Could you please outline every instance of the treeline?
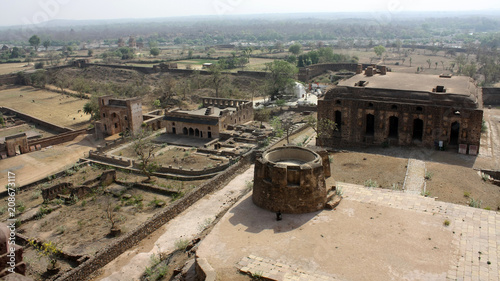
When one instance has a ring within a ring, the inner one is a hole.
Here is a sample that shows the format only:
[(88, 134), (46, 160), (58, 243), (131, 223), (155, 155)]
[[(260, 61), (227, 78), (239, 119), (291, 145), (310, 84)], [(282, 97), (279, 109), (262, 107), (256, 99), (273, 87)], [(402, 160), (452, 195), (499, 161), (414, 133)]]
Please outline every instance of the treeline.
[(389, 21), (378, 21), (373, 18), (343, 19), (307, 18), (272, 20), (268, 19), (250, 20), (204, 20), (189, 22), (138, 22), (85, 26), (63, 27), (42, 27), (32, 30), (23, 30), (16, 28), (0, 30), (0, 42), (22, 46), (32, 34), (38, 34), (44, 40), (51, 40), (53, 46), (78, 45), (95, 41), (109, 40), (104, 43), (114, 43), (120, 38), (135, 35), (138, 42), (146, 42), (152, 40), (162, 43), (167, 43), (193, 45), (203, 45), (226, 44), (239, 41), (252, 42), (265, 42), (307, 40), (321, 40), (326, 41), (353, 38), (370, 38), (378, 40), (390, 40), (395, 39), (408, 40), (427, 39), (437, 36), (451, 36), (474, 33), (498, 31), (500, 27), (500, 20), (488, 17), (462, 17), (442, 18), (436, 19), (423, 17), (419, 19), (393, 19)]

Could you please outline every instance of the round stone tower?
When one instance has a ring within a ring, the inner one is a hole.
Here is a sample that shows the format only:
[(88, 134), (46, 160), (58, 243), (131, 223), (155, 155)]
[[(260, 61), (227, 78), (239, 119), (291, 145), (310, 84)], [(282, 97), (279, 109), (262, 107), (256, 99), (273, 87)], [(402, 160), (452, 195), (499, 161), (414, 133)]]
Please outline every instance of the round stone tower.
[(317, 153), (309, 149), (293, 146), (288, 146), (268, 150), (258, 157), (255, 164), (253, 193), (252, 198), (254, 203), (260, 207), (275, 212), (289, 213), (294, 214), (314, 212), (323, 209), (327, 200), (327, 192), (325, 181), (325, 170), (329, 171), (330, 168), (329, 163), (323, 163), (325, 160)]

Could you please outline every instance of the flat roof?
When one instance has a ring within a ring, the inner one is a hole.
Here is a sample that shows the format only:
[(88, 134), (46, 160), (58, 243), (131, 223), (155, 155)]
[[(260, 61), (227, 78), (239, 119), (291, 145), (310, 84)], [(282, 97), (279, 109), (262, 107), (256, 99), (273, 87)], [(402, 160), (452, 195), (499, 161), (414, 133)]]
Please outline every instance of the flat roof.
[(369, 83), (362, 88), (399, 90), (404, 91), (411, 91), (428, 92), (432, 93), (433, 88), (437, 86), (444, 86), (447, 92), (435, 93), (440, 95), (455, 94), (469, 96), (476, 92), (476, 86), (471, 82), (471, 78), (464, 76), (453, 76), (450, 78), (442, 78), (438, 75), (415, 74), (409, 73), (400, 73), (389, 72), (385, 75), (376, 74), (372, 76), (367, 76), (364, 74), (358, 74), (346, 80), (339, 82), (338, 86), (351, 87), (359, 88), (359, 86), (355, 86), (355, 84), (363, 80)]
[(225, 110), (230, 110), (228, 111), (233, 112), (237, 111), (237, 109), (233, 107), (227, 107), (222, 109), (218, 107), (214, 106), (213, 108), (214, 110), (213, 114), (207, 115), (206, 114), (208, 107), (204, 107), (196, 110), (189, 111), (177, 110), (179, 111), (174, 111), (174, 113), (185, 113), (194, 116), (206, 116), (219, 117), (221, 112)]

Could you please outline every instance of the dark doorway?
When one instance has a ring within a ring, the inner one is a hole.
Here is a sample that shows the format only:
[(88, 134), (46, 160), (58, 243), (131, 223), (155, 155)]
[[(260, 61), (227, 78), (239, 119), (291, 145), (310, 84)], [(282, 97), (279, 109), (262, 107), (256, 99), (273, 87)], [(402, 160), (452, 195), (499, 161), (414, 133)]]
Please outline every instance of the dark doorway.
[(174, 128), (176, 127), (172, 128), (172, 133), (175, 134), (176, 134), (176, 128)]
[(423, 120), (419, 119), (414, 119), (413, 128), (413, 140), (417, 140), (422, 141), (423, 133), (423, 124), (424, 126)]
[(458, 145), (459, 137), (460, 124), (458, 122), (454, 122), (451, 124), (450, 139), (450, 145)]
[(185, 126), (183, 129), (183, 133), (184, 135), (188, 135), (188, 130)]
[(194, 136), (194, 131), (191, 127), (189, 130), (189, 136)]
[(197, 128), (195, 131), (195, 136), (198, 137), (199, 137), (200, 132)]
[(394, 116), (391, 116), (389, 119), (389, 133), (388, 137), (391, 138), (398, 138), (398, 132), (399, 122), (399, 118)]
[(210, 132), (208, 132), (208, 138), (212, 138), (212, 133)]
[(375, 121), (374, 115), (370, 114), (367, 114), (366, 117), (366, 134), (369, 135), (374, 135), (375, 123), (374, 125)]
[(203, 138), (203, 131), (200, 131), (200, 137)]
[(335, 118), (336, 128), (339, 132), (341, 131), (342, 115), (340, 111), (335, 111)]

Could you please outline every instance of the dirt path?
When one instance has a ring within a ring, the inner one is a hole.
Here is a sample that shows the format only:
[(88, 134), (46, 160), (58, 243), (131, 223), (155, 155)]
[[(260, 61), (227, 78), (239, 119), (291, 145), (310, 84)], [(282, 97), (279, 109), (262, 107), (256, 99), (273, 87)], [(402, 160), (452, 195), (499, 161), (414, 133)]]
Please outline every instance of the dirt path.
[(123, 281), (130, 280), (138, 280), (143, 273), (146, 267), (150, 265), (150, 257), (161, 252), (169, 253), (175, 250), (175, 242), (182, 240), (190, 240), (203, 231), (205, 227), (211, 223), (216, 217), (220, 213), (233, 203), (247, 188), (247, 182), (253, 181), (253, 164), (250, 168), (227, 184), (223, 189), (205, 197), (145, 239), (140, 244), (125, 252), (102, 269), (101, 275), (93, 280)]
[(0, 161), (0, 186), (5, 186), (7, 183), (7, 172), (10, 171), (16, 173), (16, 182), (18, 186), (22, 186), (38, 180), (66, 169), (72, 166), (90, 150), (96, 147), (96, 144), (89, 135), (81, 135), (71, 142), (42, 149), (42, 150), (4, 159)]

